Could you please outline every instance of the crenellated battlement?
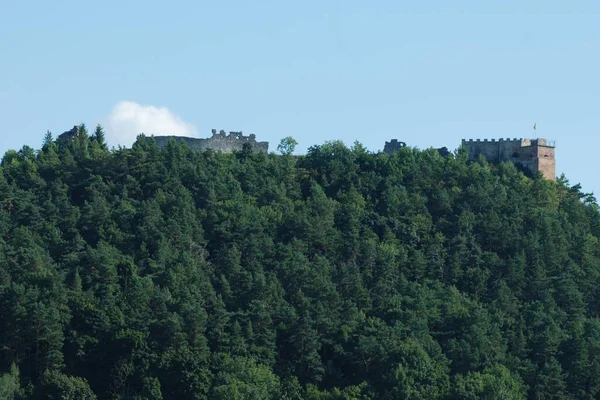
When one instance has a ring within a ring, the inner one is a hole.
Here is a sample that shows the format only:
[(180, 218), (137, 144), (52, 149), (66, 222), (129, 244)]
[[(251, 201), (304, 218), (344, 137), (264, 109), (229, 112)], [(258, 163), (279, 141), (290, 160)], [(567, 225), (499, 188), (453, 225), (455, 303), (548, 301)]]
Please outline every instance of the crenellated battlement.
[(519, 164), (533, 172), (541, 172), (546, 178), (555, 180), (555, 160), (554, 156), (555, 142), (540, 138), (533, 139), (523, 138), (504, 139), (475, 139), (462, 139), (462, 146), (468, 150), (468, 159), (472, 161), (483, 155), (488, 161), (495, 162), (511, 162)]
[(473, 144), (496, 143), (506, 143), (524, 145), (531, 145), (531, 139), (517, 138), (509, 138), (503, 139), (505, 138), (496, 139), (494, 138), (490, 139), (485, 138), (485, 139), (462, 139), (463, 144)]
[(505, 141), (510, 142), (518, 142), (523, 140), (525, 139), (519, 138), (512, 138), (514, 139), (507, 138), (505, 139), (501, 138), (497, 140), (494, 138), (490, 139), (484, 138), (486, 139), (463, 139), (463, 142), (477, 142), (475, 143), (482, 142), (497, 142), (495, 141), (501, 142)]
[(534, 145), (551, 147), (555, 147), (555, 141), (542, 138), (533, 139), (523, 138), (510, 138), (502, 139), (504, 138), (496, 139), (494, 138), (490, 139), (484, 138), (486, 139), (463, 139), (462, 142), (464, 144), (471, 144), (494, 143), (517, 143), (523, 146), (529, 146)]

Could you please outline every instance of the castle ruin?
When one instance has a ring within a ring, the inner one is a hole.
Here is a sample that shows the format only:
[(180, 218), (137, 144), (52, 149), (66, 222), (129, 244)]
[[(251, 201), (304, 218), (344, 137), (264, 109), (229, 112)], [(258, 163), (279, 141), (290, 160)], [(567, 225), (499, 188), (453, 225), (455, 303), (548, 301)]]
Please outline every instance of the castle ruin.
[(398, 141), (397, 139), (393, 139), (389, 142), (385, 141), (385, 145), (383, 151), (384, 152), (390, 155), (401, 148), (406, 147), (406, 143), (404, 142)]
[(253, 133), (248, 136), (244, 136), (242, 132), (230, 132), (227, 134), (223, 129), (217, 133), (217, 129), (212, 129), (212, 138), (195, 138), (175, 136), (153, 136), (159, 148), (165, 146), (170, 137), (178, 141), (184, 141), (192, 150), (202, 151), (210, 149), (223, 152), (230, 153), (234, 151), (241, 151), (246, 143), (250, 144), (254, 151), (268, 153), (268, 147), (269, 143), (264, 141), (260, 142), (256, 141), (256, 137)]
[(466, 149), (468, 153), (468, 161), (476, 160), (482, 154), (489, 162), (510, 162), (521, 165), (525, 168), (534, 173), (540, 172), (546, 179), (555, 180), (555, 143), (542, 138), (534, 139), (512, 139), (508, 138), (506, 139), (462, 140), (462, 147)]
[(75, 125), (72, 129), (63, 133), (59, 135), (57, 139), (60, 141), (64, 141), (73, 140), (79, 133), (81, 129), (81, 126), (77, 125)]
[[(391, 155), (396, 151), (400, 150), (402, 148), (407, 147), (406, 143), (395, 139), (391, 139), (390, 143), (386, 141), (384, 147), (383, 152), (389, 155)], [(438, 153), (443, 157), (447, 157), (451, 154), (447, 147), (443, 147), (441, 148), (437, 148)]]
[[(210, 149), (227, 153), (243, 150), (245, 144), (249, 144), (253, 151), (268, 153), (269, 142), (264, 141), (260, 142), (256, 141), (256, 134), (251, 134), (247, 137), (240, 131), (238, 132), (232, 131), (227, 134), (224, 130), (220, 130), (217, 134), (217, 129), (212, 129), (212, 138), (195, 138), (179, 136), (154, 136), (155, 141), (159, 147), (164, 147), (169, 139), (173, 138), (177, 141), (184, 141), (192, 150), (202, 151)], [(70, 130), (65, 132), (58, 136), (58, 141), (69, 141), (75, 139), (82, 127), (77, 125)]]
[[(518, 138), (510, 139), (504, 139), (462, 140), (462, 146), (467, 152), (469, 161), (476, 161), (481, 155), (491, 162), (510, 162), (520, 165), (534, 174), (540, 172), (545, 179), (556, 180), (555, 161), (555, 143), (544, 138), (530, 139)], [(228, 134), (223, 130), (212, 129), (212, 138), (195, 138), (176, 136), (153, 136), (159, 147), (164, 147), (170, 138), (185, 142), (192, 150), (203, 151), (210, 149), (228, 153), (244, 150), (244, 145), (250, 144), (252, 151), (268, 153), (269, 142), (264, 141), (258, 142), (255, 135), (244, 136), (242, 132), (233, 131)], [(404, 142), (392, 138), (390, 142), (386, 141), (383, 151), (390, 155), (408, 145)], [(74, 128), (58, 136), (59, 141), (65, 141), (74, 139), (80, 131), (80, 126), (74, 126)], [(447, 147), (436, 149), (444, 158), (451, 154)]]

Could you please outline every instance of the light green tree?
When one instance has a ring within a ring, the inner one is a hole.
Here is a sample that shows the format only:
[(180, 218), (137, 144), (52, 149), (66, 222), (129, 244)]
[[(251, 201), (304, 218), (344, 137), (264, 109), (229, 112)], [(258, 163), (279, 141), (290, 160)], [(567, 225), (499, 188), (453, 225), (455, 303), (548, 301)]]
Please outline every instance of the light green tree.
[(14, 362), (11, 366), (10, 371), (4, 374), (0, 375), (0, 399), (11, 399), (15, 398), (19, 394), (20, 388), (19, 370), (18, 369)]
[(277, 149), (280, 153), (284, 155), (288, 155), (292, 154), (296, 147), (298, 143), (293, 137), (289, 136), (284, 138), (280, 141), (280, 142), (277, 148)]

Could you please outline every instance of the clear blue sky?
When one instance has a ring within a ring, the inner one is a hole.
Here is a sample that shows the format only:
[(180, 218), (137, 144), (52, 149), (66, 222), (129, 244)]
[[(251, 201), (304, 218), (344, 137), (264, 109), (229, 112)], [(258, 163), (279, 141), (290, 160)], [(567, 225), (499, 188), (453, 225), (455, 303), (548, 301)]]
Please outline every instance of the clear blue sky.
[(600, 192), (594, 163), (600, 148), (599, 124), (600, 62), (600, 1), (590, 1), (390, 1), (168, 1), (35, 1), (3, 1), (0, 7), (0, 154), (27, 144), (39, 149), (46, 129), (58, 134), (81, 122), (92, 126), (99, 122), (112, 126), (112, 140), (128, 141), (139, 132), (127, 132), (151, 125), (206, 137), (212, 128), (256, 133), (259, 139), (270, 141), (273, 149), (281, 138), (290, 134), (300, 142), (298, 153), (327, 140), (340, 139), (351, 145), (356, 139), (372, 150), (381, 150), (385, 141), (395, 137), (421, 149), (431, 146), (457, 148), (462, 138), (533, 137), (533, 123), (537, 123), (537, 136), (557, 140), (557, 174), (564, 172), (573, 184), (580, 182), (586, 191)]

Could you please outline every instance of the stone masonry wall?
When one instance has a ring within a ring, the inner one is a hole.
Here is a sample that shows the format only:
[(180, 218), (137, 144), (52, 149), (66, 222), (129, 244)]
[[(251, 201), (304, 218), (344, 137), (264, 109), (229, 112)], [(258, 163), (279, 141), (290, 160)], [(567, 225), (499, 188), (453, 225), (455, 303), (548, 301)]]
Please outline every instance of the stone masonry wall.
[(539, 138), (537, 145), (536, 170), (540, 171), (545, 178), (554, 180), (556, 176), (556, 172), (555, 149), (553, 146), (547, 145), (547, 141), (541, 142), (543, 140)]
[(195, 138), (175, 136), (155, 136), (154, 139), (159, 147), (163, 147), (171, 137), (179, 141), (184, 141), (191, 148), (198, 151), (203, 151), (209, 149), (229, 153), (235, 151), (241, 151), (245, 143), (250, 143), (254, 151), (258, 151), (268, 153), (268, 142), (257, 142), (254, 134), (245, 137), (241, 132), (230, 132), (228, 136), (222, 129), (218, 134), (213, 128), (211, 138)]
[(462, 146), (468, 150), (468, 160), (475, 160), (482, 154), (489, 162), (511, 162), (519, 164), (535, 173), (539, 171), (545, 178), (555, 180), (555, 169), (554, 146), (545, 139), (509, 139), (462, 140)]
[[(386, 141), (384, 147), (383, 152), (389, 155), (391, 155), (402, 148), (407, 147), (407, 145), (405, 142), (399, 141), (396, 139), (391, 139), (391, 141)], [(443, 157), (447, 157), (451, 154), (447, 147), (443, 147), (441, 148), (437, 148), (438, 153)]]
[(65, 132), (60, 135), (56, 138), (60, 141), (66, 141), (74, 139), (77, 135), (79, 132), (80, 128), (81, 127), (76, 125), (70, 130)]
[(391, 155), (393, 153), (401, 148), (406, 147), (406, 143), (404, 142), (398, 141), (397, 139), (393, 139), (389, 142), (385, 142), (384, 150), (382, 150), (386, 153)]

